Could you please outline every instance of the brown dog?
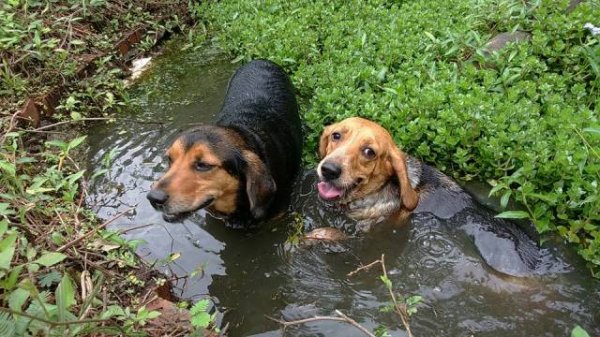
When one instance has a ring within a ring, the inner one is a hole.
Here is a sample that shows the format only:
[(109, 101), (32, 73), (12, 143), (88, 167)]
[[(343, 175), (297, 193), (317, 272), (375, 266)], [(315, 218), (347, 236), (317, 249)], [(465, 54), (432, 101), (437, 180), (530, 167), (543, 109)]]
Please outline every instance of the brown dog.
[(189, 130), (178, 137), (167, 151), (169, 169), (153, 186), (147, 197), (153, 206), (162, 211), (165, 219), (170, 221), (175, 220), (199, 209), (206, 208), (211, 214), (226, 219), (229, 224), (236, 226), (250, 224), (276, 213), (289, 194), (301, 161), (302, 143), (302, 132), (294, 88), (288, 76), (278, 65), (266, 60), (255, 60), (239, 68), (230, 81), (224, 103), (215, 125), (205, 125)]
[(419, 194), (417, 188), (420, 182), (418, 168), (408, 166), (406, 155), (397, 147), (389, 133), (376, 123), (360, 118), (349, 118), (338, 123), (326, 127), (321, 136), (319, 150), (322, 160), (318, 166), (317, 171), (320, 181), (318, 185), (319, 194), (322, 199), (335, 202), (344, 207), (351, 218), (367, 222), (389, 216), (401, 210), (410, 211), (414, 210), (419, 202)]
[(476, 201), (454, 181), (433, 167), (426, 165), (402, 152), (396, 145), (387, 130), (376, 123), (362, 118), (350, 118), (326, 127), (320, 138), (319, 152), (322, 159), (317, 168), (319, 180), (317, 186), (320, 197), (330, 203), (334, 203), (353, 219), (358, 220), (357, 228), (366, 231), (383, 220), (392, 218), (394, 222), (408, 219), (412, 213), (430, 213), (439, 218), (446, 219), (453, 218), (455, 223), (461, 223), (456, 229), (461, 230), (471, 237), (483, 258), (493, 268), (509, 275), (520, 276), (530, 275), (539, 263), (540, 252), (535, 242), (513, 223), (502, 219), (494, 218), (493, 213), (477, 205)]

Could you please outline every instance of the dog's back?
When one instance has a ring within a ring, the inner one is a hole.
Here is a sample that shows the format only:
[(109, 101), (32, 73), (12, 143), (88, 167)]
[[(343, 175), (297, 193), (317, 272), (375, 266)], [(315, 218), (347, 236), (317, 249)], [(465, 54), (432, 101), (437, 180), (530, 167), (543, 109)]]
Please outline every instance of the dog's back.
[(266, 60), (255, 60), (238, 69), (230, 81), (222, 110), (216, 125), (234, 129), (242, 135), (250, 148), (263, 160), (270, 169), (277, 186), (278, 195), (288, 192), (300, 165), (302, 150), (302, 136), (301, 123), (298, 113), (298, 107), (293, 86), (288, 76), (278, 65)]

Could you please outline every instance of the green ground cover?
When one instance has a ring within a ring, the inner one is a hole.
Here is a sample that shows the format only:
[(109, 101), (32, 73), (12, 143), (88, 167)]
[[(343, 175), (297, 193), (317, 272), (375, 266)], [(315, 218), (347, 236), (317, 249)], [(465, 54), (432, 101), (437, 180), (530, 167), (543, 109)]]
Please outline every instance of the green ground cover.
[[(110, 118), (128, 103), (126, 90), (122, 80), (126, 75), (121, 69), (128, 59), (116, 55), (115, 44), (129, 31), (138, 27), (147, 27), (146, 33), (134, 48), (139, 53), (147, 52), (155, 45), (157, 32), (184, 27), (176, 13), (187, 13), (187, 2), (124, 1), (102, 0), (0, 0), (0, 336), (129, 336), (162, 335), (167, 331), (170, 336), (203, 335), (203, 329), (215, 318), (207, 313), (208, 301), (200, 301), (191, 311), (191, 325), (168, 326), (152, 323), (162, 313), (147, 306), (156, 295), (155, 289), (166, 283), (165, 278), (140, 261), (134, 252), (138, 242), (124, 240), (119, 233), (105, 229), (108, 222), (102, 223), (85, 204), (87, 182), (95, 177), (87, 175), (81, 162), (85, 137), (78, 136), (84, 129), (78, 127), (91, 118)], [(37, 97), (60, 85), (63, 93), (53, 116), (43, 118), (44, 126), (37, 129), (19, 121), (17, 112), (28, 97)], [(83, 79), (77, 76), (77, 69), (87, 56), (102, 54), (95, 62), (95, 70)], [(111, 158), (107, 157), (103, 165), (110, 166)]]
[[(406, 151), (456, 177), (489, 181), (504, 205), (511, 199), (523, 204), (527, 210), (504, 213), (506, 217), (530, 217), (540, 233), (557, 232), (574, 245), (597, 277), (600, 270), (600, 93), (600, 36), (595, 37), (582, 27), (587, 21), (600, 26), (600, 5), (598, 1), (586, 1), (567, 14), (568, 1), (465, 0), (433, 1), (330, 1), (319, 2), (267, 0), (261, 1), (206, 2), (197, 8), (197, 12), (221, 46), (239, 61), (260, 58), (272, 59), (288, 68), (302, 97), (303, 116), (310, 130), (306, 154), (309, 161), (314, 161), (317, 137), (324, 125), (349, 116), (363, 116), (383, 123)], [(531, 33), (531, 43), (511, 44), (496, 54), (485, 58), (485, 45), (495, 34), (517, 30)]]

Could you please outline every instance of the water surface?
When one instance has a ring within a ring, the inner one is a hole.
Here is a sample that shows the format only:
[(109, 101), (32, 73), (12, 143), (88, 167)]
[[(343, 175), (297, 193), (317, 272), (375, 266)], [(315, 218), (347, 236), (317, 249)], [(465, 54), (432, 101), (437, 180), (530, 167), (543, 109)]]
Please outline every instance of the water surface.
[[(406, 296), (417, 294), (424, 297), (424, 302), (410, 321), (414, 336), (568, 336), (575, 325), (580, 324), (592, 335), (600, 335), (600, 283), (592, 279), (585, 267), (573, 252), (560, 244), (550, 242), (545, 245), (557, 260), (557, 266), (541, 276), (530, 278), (510, 278), (487, 267), (468, 238), (453, 230), (453, 220), (442, 220), (427, 214), (419, 214), (406, 226), (384, 224), (371, 233), (352, 238), (342, 243), (295, 247), (286, 241), (298, 227), (308, 230), (318, 227), (333, 226), (352, 232), (353, 224), (341, 215), (328, 211), (318, 200), (314, 187), (315, 175), (309, 169), (298, 179), (289, 213), (253, 231), (233, 230), (201, 211), (181, 223), (166, 223), (147, 201), (145, 195), (153, 181), (160, 176), (166, 166), (164, 153), (169, 143), (178, 133), (194, 124), (213, 121), (220, 107), (228, 80), (236, 67), (211, 48), (198, 52), (180, 52), (172, 45), (131, 94), (139, 103), (139, 108), (126, 112), (116, 123), (97, 124), (89, 129), (89, 166), (92, 171), (101, 169), (112, 151), (108, 174), (92, 183), (88, 202), (102, 218), (108, 219), (132, 207), (133, 212), (116, 220), (112, 228), (127, 230), (126, 237), (145, 240), (138, 253), (150, 261), (162, 261), (175, 252), (181, 256), (169, 264), (157, 263), (160, 269), (171, 275), (183, 277), (176, 282), (177, 295), (193, 299), (211, 297), (220, 313), (219, 325), (229, 324), (229, 336), (281, 336), (279, 326), (265, 317), (297, 319), (318, 315), (331, 315), (337, 308), (371, 330), (380, 325), (386, 325), (393, 336), (406, 336), (398, 317), (378, 310), (389, 301), (387, 290), (379, 279), (381, 271), (376, 268), (347, 278), (349, 272), (384, 255), (390, 277), (397, 292)], [(286, 330), (286, 336), (362, 336), (359, 331), (348, 325), (332, 322), (317, 322)]]

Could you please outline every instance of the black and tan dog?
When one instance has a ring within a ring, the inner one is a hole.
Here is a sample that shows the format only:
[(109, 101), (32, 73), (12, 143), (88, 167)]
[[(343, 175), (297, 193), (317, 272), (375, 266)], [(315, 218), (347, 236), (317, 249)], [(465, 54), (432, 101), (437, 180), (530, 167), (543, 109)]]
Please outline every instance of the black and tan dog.
[(153, 186), (147, 197), (155, 208), (163, 210), (165, 220), (171, 220), (205, 207), (211, 214), (225, 219), (231, 224), (247, 224), (271, 215), (276, 208), (274, 200), (285, 200), (301, 164), (302, 141), (301, 124), (293, 85), (284, 71), (277, 65), (269, 61), (255, 60), (237, 70), (230, 81), (224, 103), (215, 125), (204, 125), (190, 130), (178, 137), (168, 149), (169, 169)]
[(343, 210), (349, 217), (358, 220), (358, 227), (365, 231), (383, 220), (392, 218), (394, 222), (406, 220), (412, 213), (430, 213), (439, 218), (448, 219), (454, 217), (461, 217), (462, 229), (473, 238), (474, 242), (484, 259), (495, 269), (515, 276), (526, 275), (529, 271), (534, 270), (539, 260), (539, 250), (536, 244), (517, 226), (511, 222), (495, 218), (484, 211), (476, 213), (462, 211), (468, 209), (478, 209), (475, 200), (454, 181), (436, 169), (408, 156), (397, 147), (388, 131), (376, 123), (362, 118), (350, 118), (326, 127), (320, 138), (319, 152), (322, 159), (317, 168), (319, 180), (317, 187), (321, 198)]

